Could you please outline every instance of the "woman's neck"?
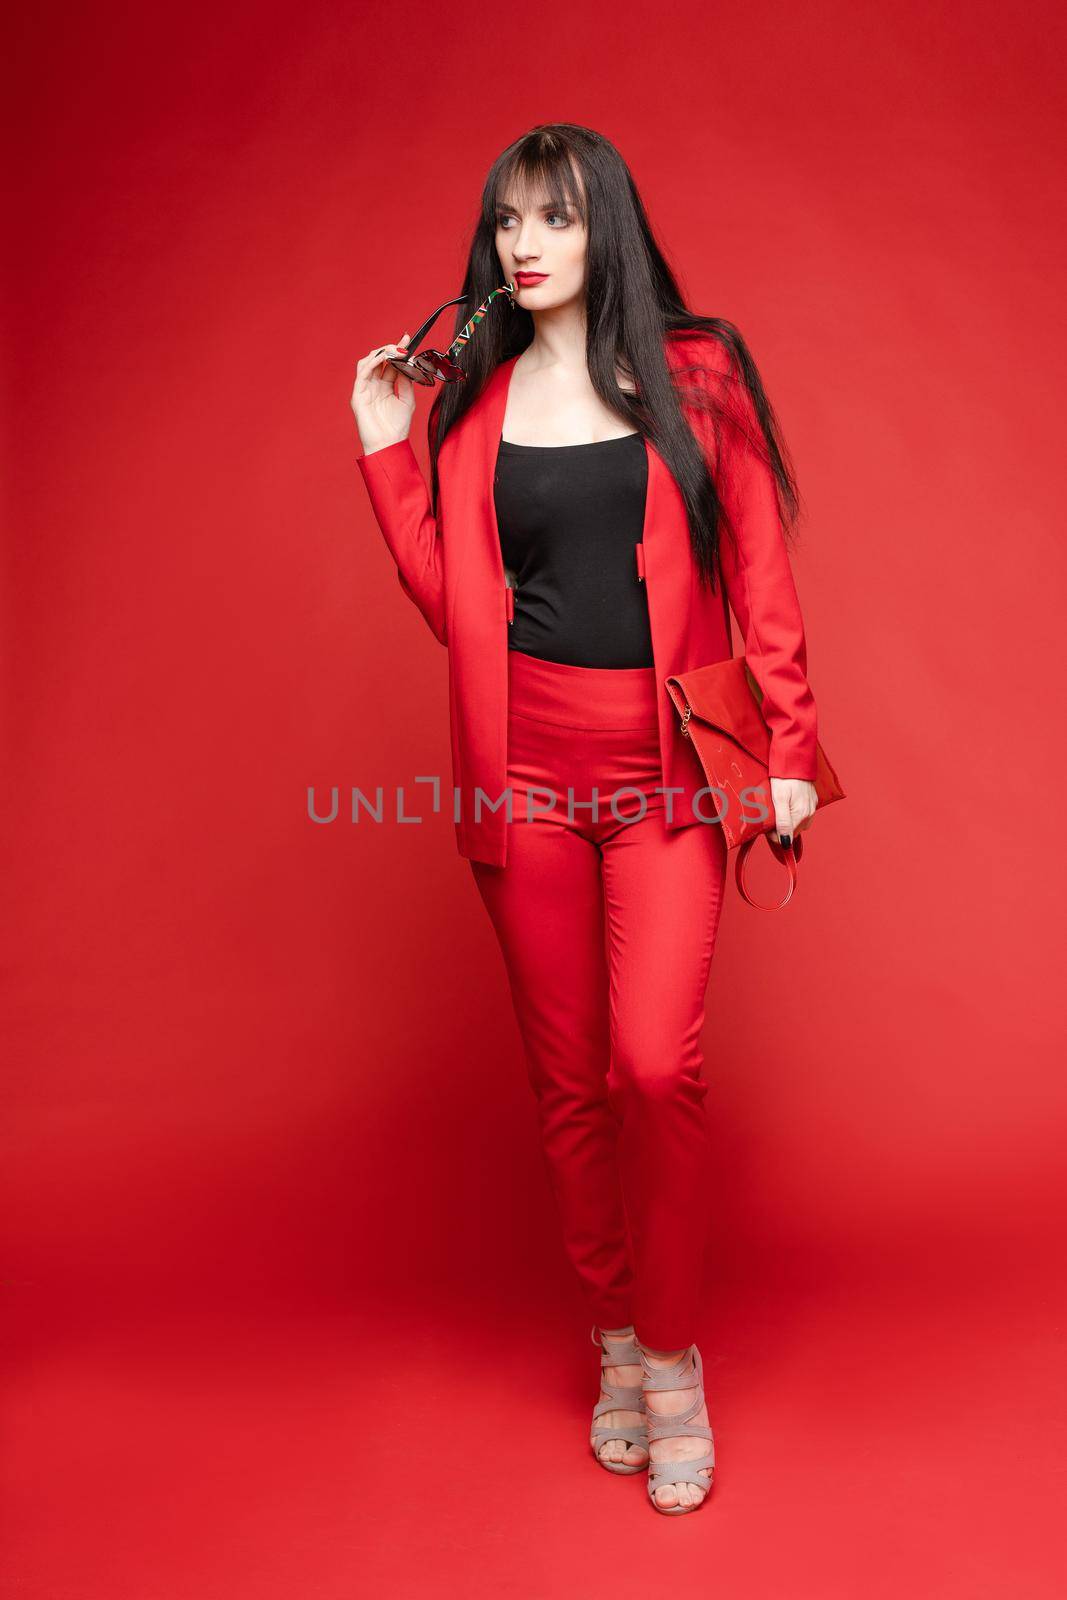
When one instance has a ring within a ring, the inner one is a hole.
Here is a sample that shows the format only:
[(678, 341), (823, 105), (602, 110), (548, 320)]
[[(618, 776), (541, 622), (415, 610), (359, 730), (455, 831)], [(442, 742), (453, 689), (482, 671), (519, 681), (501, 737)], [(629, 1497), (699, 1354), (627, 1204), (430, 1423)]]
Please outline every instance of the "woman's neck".
[(554, 368), (563, 371), (581, 372), (587, 368), (586, 341), (586, 321), (583, 307), (572, 303), (547, 310), (533, 312), (534, 336), (521, 358), (526, 371)]

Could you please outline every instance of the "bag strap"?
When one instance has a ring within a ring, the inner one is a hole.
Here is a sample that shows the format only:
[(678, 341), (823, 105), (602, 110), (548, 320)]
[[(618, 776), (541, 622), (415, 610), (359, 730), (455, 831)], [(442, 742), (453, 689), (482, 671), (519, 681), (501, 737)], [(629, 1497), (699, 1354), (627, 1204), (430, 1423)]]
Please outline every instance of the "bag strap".
[[(735, 865), (735, 877), (737, 886), (743, 898), (756, 909), (775, 910), (783, 908), (790, 900), (798, 882), (798, 865), (803, 849), (803, 838), (799, 834), (794, 836), (788, 848), (782, 846), (772, 838), (769, 832), (753, 835), (744, 841), (738, 848)], [(748, 892), (744, 879), (744, 866), (748, 853), (759, 837), (765, 837), (772, 852), (787, 868), (789, 875), (789, 885), (783, 898), (777, 903), (770, 905), (754, 900)]]

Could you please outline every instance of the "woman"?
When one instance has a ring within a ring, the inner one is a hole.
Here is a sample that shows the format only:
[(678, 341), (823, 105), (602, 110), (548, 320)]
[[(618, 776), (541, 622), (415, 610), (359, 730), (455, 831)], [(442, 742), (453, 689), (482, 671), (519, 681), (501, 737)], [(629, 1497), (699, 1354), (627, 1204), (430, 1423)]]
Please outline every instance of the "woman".
[(443, 383), (429, 415), (432, 499), (409, 443), (415, 387), (386, 360), (404, 355), (408, 334), (359, 361), (352, 402), (364, 453), (358, 462), (402, 586), (448, 651), (456, 833), (500, 943), (539, 1112), (543, 1148), (565, 1241), (599, 1332), (603, 1381), (590, 1440), (597, 1462), (616, 1474), (648, 1470), (649, 1500), (661, 1513), (687, 1514), (705, 1501), (715, 1466), (695, 1328), (707, 1227), (708, 1134), (699, 1035), (725, 880), (726, 849), (691, 742), (683, 739), (663, 679), (733, 654), (727, 599), (740, 625), (771, 733), (771, 790), (779, 841), (810, 826), (816, 805), (816, 706), (806, 678), (806, 642), (784, 538), (799, 504), (775, 418), (748, 348), (730, 323), (690, 313), (657, 245), (626, 164), (606, 138), (570, 123), (537, 127), (502, 153), (487, 176), (457, 326), (504, 280), (514, 283), (511, 307), (501, 298), (463, 349), (465, 381)]

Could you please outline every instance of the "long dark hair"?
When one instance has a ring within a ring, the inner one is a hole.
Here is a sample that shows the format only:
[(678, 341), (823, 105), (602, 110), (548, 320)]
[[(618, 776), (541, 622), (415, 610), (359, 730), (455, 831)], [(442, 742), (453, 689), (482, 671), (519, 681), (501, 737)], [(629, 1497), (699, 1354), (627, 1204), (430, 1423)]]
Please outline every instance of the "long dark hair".
[[(679, 485), (687, 510), (695, 559), (703, 581), (715, 590), (720, 530), (734, 534), (703, 450), (681, 407), (690, 405), (708, 417), (717, 444), (725, 428), (741, 428), (774, 474), (783, 534), (791, 538), (799, 512), (799, 495), (785, 444), (753, 358), (737, 327), (722, 318), (700, 316), (688, 309), (654, 235), (628, 167), (612, 142), (591, 129), (568, 122), (535, 126), (501, 153), (487, 175), (455, 323), (456, 333), (502, 279), (496, 244), (498, 208), (514, 184), (520, 193), (543, 188), (551, 204), (576, 210), (587, 230), (586, 293), (588, 369), (593, 386), (605, 403), (652, 442)], [(531, 313), (500, 296), (460, 355), (467, 381), (440, 384), (428, 418), (433, 511), (438, 503), (438, 453), (444, 438), (480, 395), (496, 366), (528, 347), (534, 331)], [(710, 335), (725, 351), (728, 363), (670, 369), (666, 358), (664, 340), (670, 333)], [(634, 383), (633, 395), (618, 386), (617, 369)]]

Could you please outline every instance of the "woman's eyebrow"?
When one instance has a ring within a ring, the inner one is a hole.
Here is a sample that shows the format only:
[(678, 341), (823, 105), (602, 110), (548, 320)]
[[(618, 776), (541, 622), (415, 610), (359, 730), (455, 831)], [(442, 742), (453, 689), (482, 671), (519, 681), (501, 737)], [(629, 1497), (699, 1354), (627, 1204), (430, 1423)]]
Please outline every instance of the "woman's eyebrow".
[[(561, 203), (549, 202), (537, 208), (541, 213), (564, 210), (573, 209), (567, 202)], [(516, 216), (521, 215), (516, 208), (500, 201), (495, 208), (499, 211), (508, 212)]]

